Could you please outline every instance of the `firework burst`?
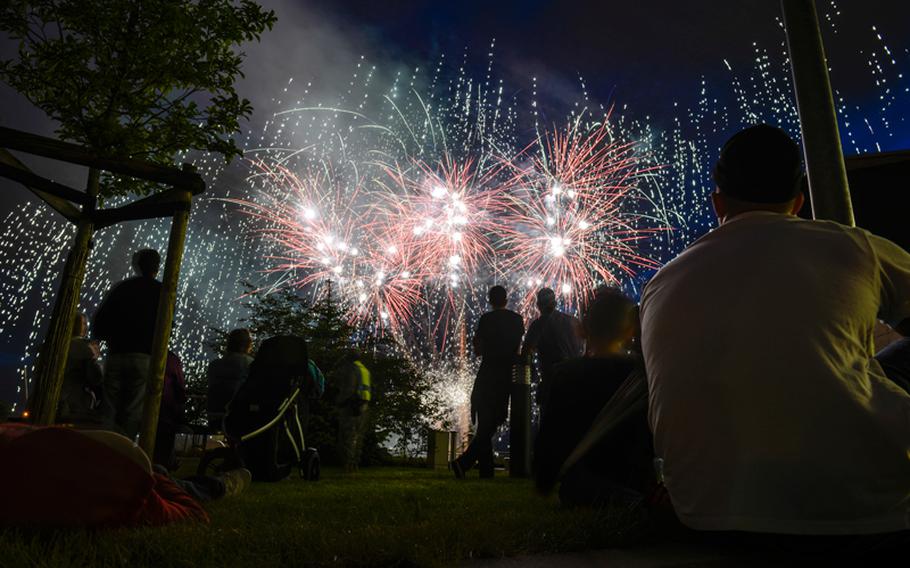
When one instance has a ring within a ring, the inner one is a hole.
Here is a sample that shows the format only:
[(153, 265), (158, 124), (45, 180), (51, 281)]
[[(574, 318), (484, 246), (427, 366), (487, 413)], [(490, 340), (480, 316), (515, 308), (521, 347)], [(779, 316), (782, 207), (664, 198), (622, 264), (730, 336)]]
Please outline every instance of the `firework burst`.
[(657, 228), (643, 228), (630, 204), (633, 200), (638, 179), (656, 168), (648, 165), (636, 154), (634, 144), (615, 141), (611, 136), (606, 120), (587, 131), (576, 122), (564, 130), (543, 135), (539, 141), (509, 163), (514, 173), (509, 181), (508, 204), (504, 210), (502, 227), (503, 273), (512, 277), (517, 285), (525, 289), (524, 304), (529, 305), (536, 289), (547, 286), (564, 295), (569, 302), (576, 305), (598, 284), (621, 284), (621, 276), (632, 277), (639, 268), (657, 268), (659, 263), (638, 253), (634, 243), (651, 235)]

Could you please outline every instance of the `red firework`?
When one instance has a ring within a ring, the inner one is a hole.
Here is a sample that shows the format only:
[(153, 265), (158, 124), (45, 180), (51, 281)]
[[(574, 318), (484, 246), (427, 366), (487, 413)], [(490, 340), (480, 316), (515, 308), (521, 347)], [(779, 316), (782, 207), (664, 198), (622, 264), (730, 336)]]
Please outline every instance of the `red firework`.
[(640, 217), (628, 211), (638, 178), (656, 168), (643, 164), (633, 145), (614, 141), (605, 122), (589, 132), (580, 132), (578, 124), (543, 136), (541, 140), (510, 162), (513, 174), (508, 183), (509, 203), (504, 209), (501, 247), (505, 257), (501, 266), (502, 273), (526, 290), (524, 306), (530, 306), (535, 291), (544, 286), (550, 287), (576, 305), (599, 284), (619, 284), (621, 274), (634, 275), (636, 268), (658, 268), (657, 262), (639, 254), (633, 244), (660, 229), (638, 227)]

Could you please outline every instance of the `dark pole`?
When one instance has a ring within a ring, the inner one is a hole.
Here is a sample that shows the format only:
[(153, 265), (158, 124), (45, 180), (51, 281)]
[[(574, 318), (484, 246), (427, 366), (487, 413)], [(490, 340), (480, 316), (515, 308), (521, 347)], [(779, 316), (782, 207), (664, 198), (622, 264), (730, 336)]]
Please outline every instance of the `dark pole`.
[(183, 190), (178, 193), (180, 204), (174, 214), (168, 245), (152, 348), (146, 394), (140, 432), (139, 445), (151, 459), (153, 455), (166, 366), (168, 347), (175, 307), (179, 270), (183, 254), (192, 197), (189, 191)]
[(531, 436), (531, 407), (530, 384), (530, 366), (526, 363), (515, 367), (515, 374), (511, 388), (510, 429), (510, 452), (509, 473), (510, 477), (526, 477), (530, 476)]
[(793, 81), (799, 115), (804, 153), (808, 176), (811, 205), (814, 218), (832, 220), (851, 226), (855, 224), (826, 59), (814, 0), (781, 0), (782, 9)]

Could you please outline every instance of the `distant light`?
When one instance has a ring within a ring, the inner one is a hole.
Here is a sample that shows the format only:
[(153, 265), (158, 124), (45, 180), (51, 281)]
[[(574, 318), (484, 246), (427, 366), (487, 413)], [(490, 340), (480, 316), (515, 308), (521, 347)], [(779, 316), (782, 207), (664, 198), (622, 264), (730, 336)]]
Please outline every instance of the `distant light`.
[(551, 190), (553, 195), (559, 195), (562, 191), (562, 187), (558, 184), (554, 184), (554, 185)]
[(367, 300), (367, 296), (365, 293), (361, 293), (358, 298), (360, 302), (364, 302)]
[(438, 199), (444, 197), (447, 193), (446, 189), (442, 186), (436, 185), (431, 191), (431, 197)]
[(571, 285), (566, 283), (567, 284), (563, 284), (561, 289), (563, 294), (570, 294), (572, 290), (572, 289)]
[(402, 278), (404, 278), (406, 279), (411, 277), (411, 273), (409, 271), (405, 271), (401, 273)]
[(448, 262), (450, 266), (455, 267), (459, 265), (461, 261), (461, 257), (457, 255), (453, 255), (449, 258)]
[(312, 220), (316, 218), (317, 217), (317, 213), (314, 209), (310, 208), (305, 208), (303, 211), (303, 215), (306, 220)]
[(587, 230), (590, 226), (590, 225), (587, 221), (583, 220), (579, 222), (579, 228), (583, 230)]

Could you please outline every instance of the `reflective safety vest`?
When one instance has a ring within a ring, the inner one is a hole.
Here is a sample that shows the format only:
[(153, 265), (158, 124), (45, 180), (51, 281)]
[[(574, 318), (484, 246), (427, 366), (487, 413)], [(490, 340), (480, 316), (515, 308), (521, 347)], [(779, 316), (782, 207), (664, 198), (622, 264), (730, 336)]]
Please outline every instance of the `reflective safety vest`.
[(354, 364), (357, 368), (359, 372), (359, 378), (358, 383), (356, 386), (356, 395), (361, 401), (366, 402), (371, 401), (372, 394), (371, 393), (371, 372), (359, 361), (355, 361)]

